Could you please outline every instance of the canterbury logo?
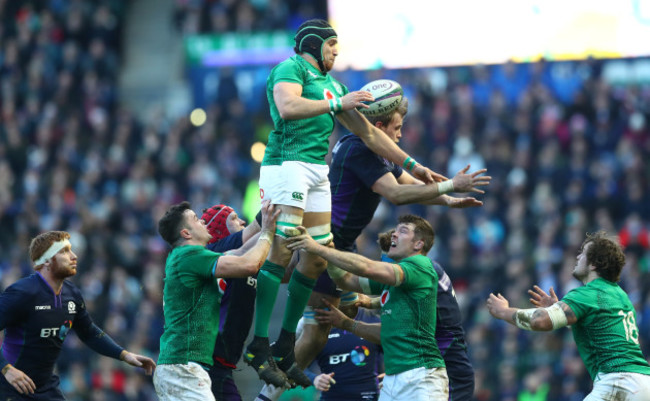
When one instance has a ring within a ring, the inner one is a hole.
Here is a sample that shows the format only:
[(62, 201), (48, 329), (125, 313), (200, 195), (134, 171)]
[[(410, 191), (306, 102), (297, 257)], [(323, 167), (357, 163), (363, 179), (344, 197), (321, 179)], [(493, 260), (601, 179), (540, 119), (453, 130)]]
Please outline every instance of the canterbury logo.
[(299, 201), (303, 201), (303, 193), (301, 192), (293, 192), (292, 195), (291, 194), (293, 200)]

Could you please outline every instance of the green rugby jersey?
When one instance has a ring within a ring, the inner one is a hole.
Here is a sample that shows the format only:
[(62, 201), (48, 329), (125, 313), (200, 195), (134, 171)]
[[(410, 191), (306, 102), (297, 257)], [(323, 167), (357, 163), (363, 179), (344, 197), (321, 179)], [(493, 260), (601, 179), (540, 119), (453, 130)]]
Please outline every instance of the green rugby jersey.
[(382, 313), (381, 318), (381, 336), (386, 374), (393, 375), (420, 367), (431, 368), (445, 366), (444, 362), (435, 339), (438, 277), (430, 259), (423, 255), (416, 255), (403, 259), (399, 264), (404, 272), (404, 281), (398, 288), (370, 280), (370, 289), (373, 294), (381, 294)]
[(329, 148), (329, 137), (333, 131), (335, 124), (335, 116), (331, 113), (322, 114), (314, 117), (296, 120), (285, 120), (281, 118), (273, 98), (273, 89), (276, 83), (281, 82), (299, 83), (302, 87), (302, 98), (314, 100), (321, 100), (341, 97), (348, 93), (348, 89), (329, 74), (324, 74), (310, 64), (302, 56), (294, 55), (273, 68), (267, 80), (267, 96), (270, 108), (270, 112), (274, 125), (274, 129), (270, 134), (262, 165), (280, 165), (285, 161), (299, 161), (316, 164), (326, 164), (325, 158)]
[(598, 373), (631, 372), (646, 374), (650, 374), (650, 368), (642, 353), (639, 343), (639, 333), (636, 323), (635, 310), (627, 295), (617, 284), (602, 278), (598, 278), (583, 286), (573, 289), (561, 301), (570, 306), (578, 320), (571, 328), (580, 355), (593, 381)]
[(160, 341), (160, 351), (158, 364), (185, 364), (191, 361), (213, 366), (212, 356), (219, 327), (219, 311), (222, 293), (217, 280), (213, 275), (213, 271), (221, 254), (210, 251), (199, 245), (188, 245), (175, 248), (169, 254), (166, 262), (164, 283), (163, 306), (165, 325)]

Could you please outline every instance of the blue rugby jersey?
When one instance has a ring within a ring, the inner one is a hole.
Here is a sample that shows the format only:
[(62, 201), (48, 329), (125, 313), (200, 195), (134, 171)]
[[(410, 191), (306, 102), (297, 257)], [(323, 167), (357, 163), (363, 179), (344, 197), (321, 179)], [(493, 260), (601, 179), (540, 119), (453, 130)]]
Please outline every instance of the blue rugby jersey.
[[(380, 354), (381, 347), (344, 330), (333, 328), (330, 332), (328, 342), (324, 348), (318, 355), (315, 360), (323, 373), (335, 372), (334, 378), (337, 384), (330, 386), (330, 390), (321, 394), (321, 400), (326, 401), (335, 400), (346, 401), (377, 400), (379, 395), (377, 375), (383, 371), (383, 360)], [(380, 323), (380, 317), (360, 308), (355, 319), (369, 323)]]
[[(66, 280), (59, 295), (55, 295), (54, 291), (38, 272), (19, 280), (7, 288), (0, 296), (0, 330), (5, 329), (5, 336), (0, 352), (0, 366), (4, 367), (8, 363), (22, 371), (32, 379), (39, 392), (55, 386), (59, 382), (53, 374), (54, 367), (65, 339), (70, 329), (74, 329), (80, 339), (93, 350), (109, 357), (118, 358), (123, 349), (94, 324), (86, 309), (84, 301), (78, 288)], [(0, 374), (0, 386), (12, 386)]]
[[(256, 275), (251, 277), (220, 279), (225, 282), (225, 289), (221, 300), (219, 333), (217, 337), (213, 357), (215, 363), (234, 369), (242, 354), (245, 340), (252, 324), (256, 292)], [(210, 250), (223, 253), (227, 251), (240, 248), (243, 244), (243, 230), (241, 230), (207, 246)]]
[(354, 242), (363, 230), (371, 221), (381, 199), (380, 195), (372, 191), (371, 187), (380, 178), (387, 173), (392, 173), (397, 180), (402, 174), (404, 169), (373, 153), (357, 135), (349, 134), (340, 139), (334, 147), (329, 176), (332, 198), (332, 231), (337, 249), (352, 249)]

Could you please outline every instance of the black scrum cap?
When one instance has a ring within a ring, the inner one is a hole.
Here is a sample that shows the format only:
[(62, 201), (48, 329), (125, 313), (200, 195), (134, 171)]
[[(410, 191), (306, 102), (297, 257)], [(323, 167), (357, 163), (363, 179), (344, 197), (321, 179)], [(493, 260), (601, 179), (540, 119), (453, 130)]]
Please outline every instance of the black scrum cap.
[(323, 64), (322, 57), (322, 48), (324, 43), (331, 38), (338, 36), (335, 31), (327, 21), (320, 19), (312, 19), (304, 22), (299, 28), (294, 38), (295, 42), (294, 51), (299, 54), (302, 53), (308, 53), (314, 57), (318, 63), (319, 67), (323, 73), (327, 72)]

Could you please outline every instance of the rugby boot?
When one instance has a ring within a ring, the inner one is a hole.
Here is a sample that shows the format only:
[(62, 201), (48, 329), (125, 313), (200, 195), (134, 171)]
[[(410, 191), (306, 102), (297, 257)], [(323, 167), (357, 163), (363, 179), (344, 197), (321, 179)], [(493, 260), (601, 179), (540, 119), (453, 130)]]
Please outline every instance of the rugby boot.
[(242, 358), (247, 364), (255, 369), (258, 374), (258, 377), (266, 383), (278, 387), (290, 388), (290, 384), (285, 373), (278, 367), (271, 353), (270, 347), (267, 338), (255, 337), (253, 341), (247, 347)]

